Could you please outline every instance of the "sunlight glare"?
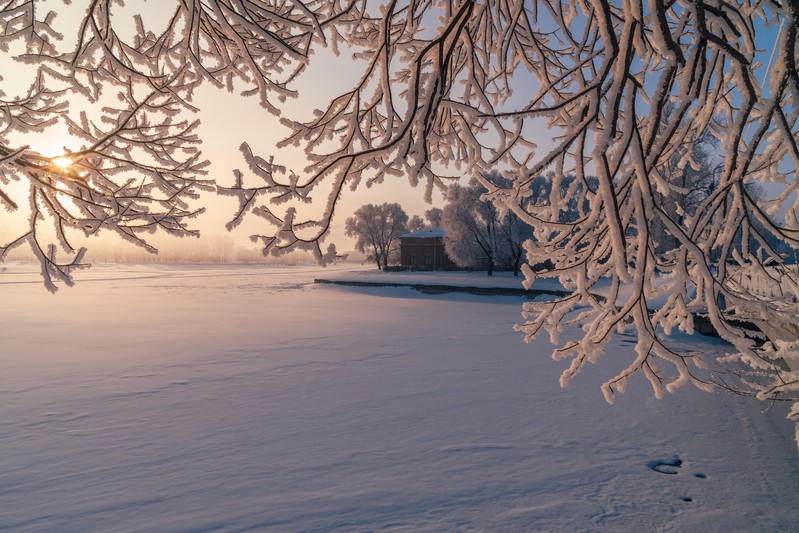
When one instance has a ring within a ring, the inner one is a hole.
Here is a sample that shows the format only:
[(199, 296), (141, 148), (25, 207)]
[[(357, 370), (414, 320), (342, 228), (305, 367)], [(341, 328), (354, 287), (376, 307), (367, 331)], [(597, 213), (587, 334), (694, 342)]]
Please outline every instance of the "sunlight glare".
[(52, 163), (61, 169), (65, 170), (71, 166), (73, 162), (70, 158), (65, 156), (60, 156), (62, 157), (57, 157), (52, 159)]

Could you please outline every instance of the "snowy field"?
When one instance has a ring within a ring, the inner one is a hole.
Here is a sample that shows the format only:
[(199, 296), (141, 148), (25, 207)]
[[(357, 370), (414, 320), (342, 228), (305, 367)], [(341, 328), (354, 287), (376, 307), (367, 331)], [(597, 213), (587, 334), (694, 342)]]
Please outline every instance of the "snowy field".
[[(658, 402), (640, 379), (611, 407), (603, 401), (598, 385), (632, 356), (629, 339), (618, 339), (604, 360), (561, 390), (557, 380), (563, 364), (551, 361), (546, 341), (527, 346), (511, 328), (520, 318), (521, 298), (447, 294), (434, 297), (403, 288), (355, 288), (313, 284), (313, 278), (345, 273), (352, 265), (320, 271), (314, 267), (268, 268), (257, 266), (100, 266), (79, 274), (79, 284), (50, 296), (43, 288), (32, 265), (9, 264), (0, 281), (0, 530), (61, 532), (96, 531), (561, 531), (797, 531), (799, 520), (799, 456), (786, 410), (738, 397), (708, 394), (687, 388)], [(704, 350), (724, 349), (717, 341), (700, 338)]]

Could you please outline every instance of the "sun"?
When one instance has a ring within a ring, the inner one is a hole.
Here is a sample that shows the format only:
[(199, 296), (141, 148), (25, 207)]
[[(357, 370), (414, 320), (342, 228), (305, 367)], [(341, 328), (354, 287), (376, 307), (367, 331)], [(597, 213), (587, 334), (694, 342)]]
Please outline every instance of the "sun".
[(68, 157), (64, 156), (60, 156), (52, 159), (52, 163), (60, 169), (65, 170), (69, 168), (73, 163), (72, 159)]

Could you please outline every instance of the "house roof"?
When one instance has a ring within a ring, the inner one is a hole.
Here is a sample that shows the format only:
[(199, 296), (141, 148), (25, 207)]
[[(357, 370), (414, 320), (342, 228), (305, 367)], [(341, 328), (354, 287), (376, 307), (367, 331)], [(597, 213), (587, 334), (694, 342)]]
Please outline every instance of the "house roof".
[(407, 233), (400, 236), (402, 238), (442, 238), (446, 236), (446, 232), (440, 228), (434, 227), (415, 232)]

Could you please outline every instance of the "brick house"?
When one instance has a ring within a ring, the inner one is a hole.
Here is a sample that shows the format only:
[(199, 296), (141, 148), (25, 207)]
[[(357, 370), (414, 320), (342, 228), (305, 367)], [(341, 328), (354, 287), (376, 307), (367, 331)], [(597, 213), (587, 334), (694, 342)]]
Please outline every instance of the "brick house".
[(400, 236), (400, 262), (401, 268), (430, 270), (443, 269), (458, 269), (457, 265), (445, 254), (443, 238), (447, 235), (442, 228), (430, 228), (421, 231), (404, 234)]

